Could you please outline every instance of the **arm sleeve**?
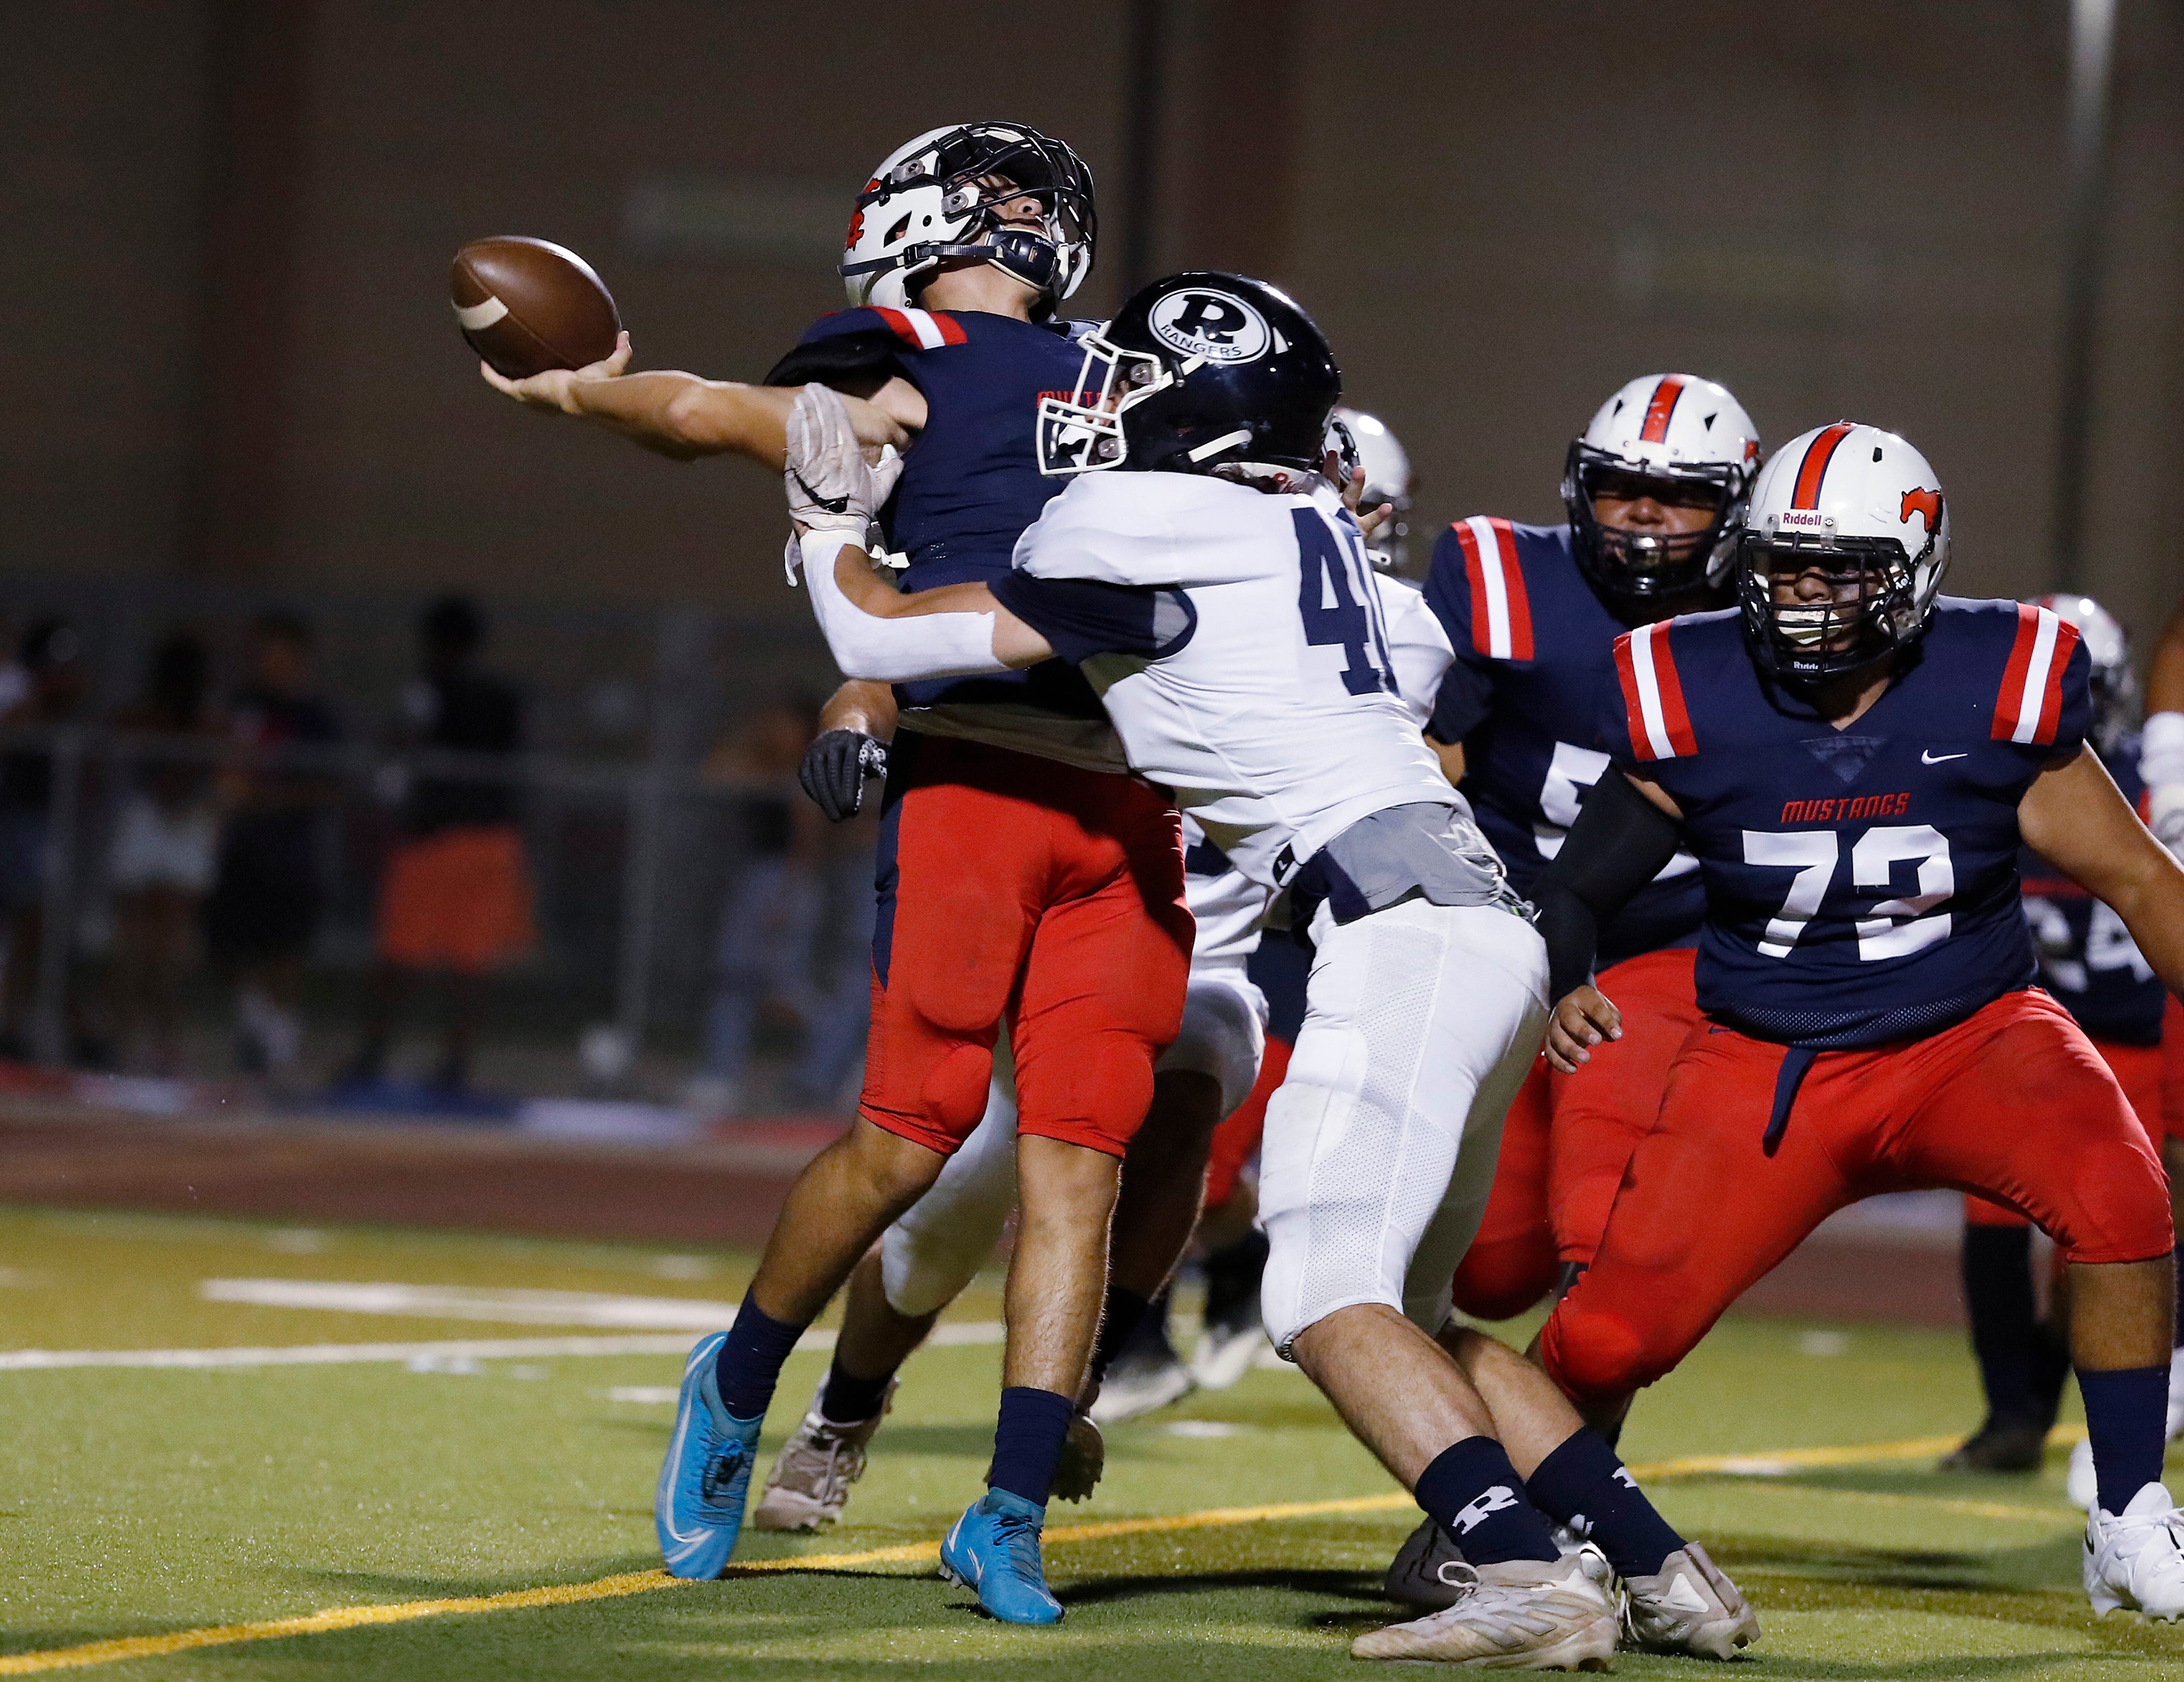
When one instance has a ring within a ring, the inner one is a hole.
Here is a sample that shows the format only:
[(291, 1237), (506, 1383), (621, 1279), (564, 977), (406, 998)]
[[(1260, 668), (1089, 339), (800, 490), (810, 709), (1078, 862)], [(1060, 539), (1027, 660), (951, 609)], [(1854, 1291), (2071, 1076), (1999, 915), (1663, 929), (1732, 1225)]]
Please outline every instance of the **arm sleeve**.
[(1531, 895), (1540, 911), (1539, 927), (1549, 950), (1551, 999), (1557, 1001), (1591, 975), (1600, 929), (1667, 865), (1678, 849), (1677, 825), (1632, 786), (1618, 767), (1611, 766), (1584, 798), (1578, 816), (1555, 858), (1537, 882)]
[(1100, 653), (1123, 653), (1155, 660), (1179, 652), (1195, 632), (1197, 614), (1184, 590), (1168, 587), (1120, 585), (1095, 580), (1037, 577), (1015, 571), (993, 581), (989, 587), (999, 603), (1046, 639), (1059, 657), (1074, 663)]
[(833, 576), (838, 552), (852, 543), (839, 531), (814, 531), (800, 539), (801, 557), (813, 610), (839, 669), (846, 677), (902, 683), (931, 677), (997, 673), (1009, 669), (993, 652), (994, 613), (956, 612), (884, 618), (864, 611), (845, 596)]

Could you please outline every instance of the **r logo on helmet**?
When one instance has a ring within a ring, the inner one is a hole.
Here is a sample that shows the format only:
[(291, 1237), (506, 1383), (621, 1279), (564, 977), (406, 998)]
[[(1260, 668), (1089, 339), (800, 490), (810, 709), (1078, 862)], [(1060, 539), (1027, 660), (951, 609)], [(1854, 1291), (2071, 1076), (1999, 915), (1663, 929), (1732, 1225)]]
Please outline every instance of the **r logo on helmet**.
[(1162, 298), (1151, 311), (1149, 325), (1155, 337), (1174, 350), (1224, 364), (1248, 361), (1264, 354), (1271, 337), (1265, 319), (1251, 305), (1233, 296), (1208, 290), (1188, 287)]

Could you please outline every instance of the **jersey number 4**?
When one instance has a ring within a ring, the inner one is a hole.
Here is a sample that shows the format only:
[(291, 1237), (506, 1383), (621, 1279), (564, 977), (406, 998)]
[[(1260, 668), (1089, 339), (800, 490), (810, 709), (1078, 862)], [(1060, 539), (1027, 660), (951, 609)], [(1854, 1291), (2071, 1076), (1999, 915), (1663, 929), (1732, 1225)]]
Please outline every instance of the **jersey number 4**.
[[(1948, 938), (1950, 915), (1928, 916), (1954, 894), (1953, 870), (1947, 838), (1930, 825), (1880, 826), (1868, 830), (1850, 849), (1853, 885), (1864, 888), (1891, 887), (1892, 866), (1900, 860), (1917, 860), (1917, 893), (1879, 902), (1856, 923), (1859, 959), (1875, 961), (1907, 956)], [(1743, 831), (1744, 860), (1747, 864), (1790, 868), (1796, 872), (1783, 904), (1767, 925), (1758, 950), (1768, 957), (1786, 957), (1820, 908), (1839, 860), (1840, 838), (1832, 831), (1777, 833)]]
[(1354, 528), (1346, 520), (1340, 532), (1318, 511), (1300, 508), (1292, 512), (1300, 554), (1300, 613), (1307, 644), (1342, 647), (1347, 658), (1340, 679), (1351, 695), (1396, 692), (1384, 632), (1379, 615), (1379, 596)]

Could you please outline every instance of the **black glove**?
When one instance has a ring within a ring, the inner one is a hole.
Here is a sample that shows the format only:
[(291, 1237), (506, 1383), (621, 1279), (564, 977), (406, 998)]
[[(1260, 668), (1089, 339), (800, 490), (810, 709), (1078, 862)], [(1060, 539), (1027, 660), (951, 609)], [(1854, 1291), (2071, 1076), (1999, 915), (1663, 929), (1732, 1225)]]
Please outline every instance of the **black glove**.
[(824, 732), (810, 745), (799, 769), (800, 782), (805, 793), (830, 820), (839, 822), (854, 816), (861, 811), (866, 777), (885, 777), (889, 754), (886, 744), (861, 732), (844, 728)]

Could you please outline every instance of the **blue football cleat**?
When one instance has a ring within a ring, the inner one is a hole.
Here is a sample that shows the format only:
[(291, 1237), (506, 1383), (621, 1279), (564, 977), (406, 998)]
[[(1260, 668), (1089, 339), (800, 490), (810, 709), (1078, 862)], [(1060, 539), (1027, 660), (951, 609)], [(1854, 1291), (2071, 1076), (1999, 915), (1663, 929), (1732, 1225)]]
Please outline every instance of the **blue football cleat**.
[(950, 1580), (976, 1590), (982, 1607), (996, 1620), (1019, 1624), (1051, 1624), (1061, 1621), (1065, 1610), (1046, 1587), (1040, 1551), (1040, 1534), (1045, 1508), (1006, 1491), (992, 1489), (957, 1521), (941, 1546), (941, 1574)]
[(655, 1511), (656, 1532), (666, 1570), (678, 1579), (710, 1579), (720, 1576), (732, 1554), (740, 1529), (762, 1419), (739, 1420), (728, 1413), (721, 1401), (716, 1373), (716, 1357), (727, 1334), (716, 1333), (700, 1340), (687, 1359), (674, 1429), (656, 1489)]

